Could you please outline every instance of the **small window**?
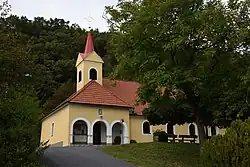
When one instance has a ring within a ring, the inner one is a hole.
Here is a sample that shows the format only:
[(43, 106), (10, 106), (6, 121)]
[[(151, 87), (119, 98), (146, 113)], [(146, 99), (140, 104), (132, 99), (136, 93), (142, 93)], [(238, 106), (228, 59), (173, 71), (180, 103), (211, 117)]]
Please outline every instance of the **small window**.
[(211, 135), (214, 136), (216, 135), (216, 127), (212, 126), (211, 129)]
[(147, 121), (143, 123), (143, 134), (150, 134), (150, 126), (149, 121), (148, 123)]
[(195, 134), (195, 128), (194, 124), (190, 124), (189, 127), (189, 135), (194, 136)]
[(79, 81), (77, 82), (81, 82), (82, 80), (82, 73), (83, 72), (79, 71)]
[(97, 71), (96, 70), (92, 68), (91, 70), (90, 68), (89, 75), (89, 79), (93, 80), (97, 80)]
[(167, 126), (167, 133), (170, 134), (174, 134), (174, 128), (172, 123), (168, 123)]
[(51, 136), (54, 136), (54, 123), (52, 123), (51, 126)]

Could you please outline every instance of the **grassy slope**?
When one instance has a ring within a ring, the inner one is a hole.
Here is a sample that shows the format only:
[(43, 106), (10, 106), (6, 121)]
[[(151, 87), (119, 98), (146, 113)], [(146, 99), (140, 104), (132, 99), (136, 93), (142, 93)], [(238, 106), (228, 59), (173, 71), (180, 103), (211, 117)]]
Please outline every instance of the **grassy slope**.
[(195, 144), (180, 144), (160, 143), (143, 143), (139, 144), (122, 145), (116, 146), (108, 146), (103, 148), (104, 151), (112, 155), (117, 158), (125, 160), (133, 164), (137, 165), (141, 167), (198, 167), (199, 165), (199, 146)]

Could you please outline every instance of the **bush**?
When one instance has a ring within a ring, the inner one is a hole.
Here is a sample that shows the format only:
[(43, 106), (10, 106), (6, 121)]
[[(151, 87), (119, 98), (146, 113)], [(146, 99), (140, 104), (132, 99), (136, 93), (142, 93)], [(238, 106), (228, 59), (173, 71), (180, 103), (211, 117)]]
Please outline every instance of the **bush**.
[(154, 136), (158, 136), (158, 141), (161, 142), (168, 142), (168, 136), (166, 132), (164, 131), (156, 131), (155, 133), (154, 131)]
[(131, 144), (136, 143), (137, 143), (136, 140), (131, 139), (130, 142)]
[(39, 148), (40, 132), (40, 111), (38, 102), (26, 91), (10, 89), (6, 93), (6, 94), (0, 98), (0, 161), (0, 166), (9, 166), (14, 167), (27, 166), (31, 167), (36, 166), (40, 166), (40, 157), (44, 149)]
[(228, 129), (227, 130), (224, 136), (214, 136), (209, 140), (205, 142), (202, 148), (201, 156), (201, 160), (202, 166), (207, 167), (249, 167), (250, 163), (250, 117), (248, 120), (242, 121), (238, 120), (232, 123), (230, 128)]

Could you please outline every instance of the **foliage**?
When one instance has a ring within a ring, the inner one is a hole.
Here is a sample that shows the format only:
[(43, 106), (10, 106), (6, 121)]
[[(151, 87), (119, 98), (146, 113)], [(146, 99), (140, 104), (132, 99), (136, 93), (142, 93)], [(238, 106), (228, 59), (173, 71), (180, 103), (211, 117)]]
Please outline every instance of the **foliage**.
[(75, 83), (69, 80), (67, 83), (63, 83), (55, 92), (51, 97), (51, 98), (48, 99), (44, 105), (44, 109), (43, 116), (45, 116), (51, 112), (55, 107), (66, 99), (75, 92)]
[(157, 131), (156, 133), (155, 131), (153, 135), (156, 136), (158, 136), (158, 141), (161, 142), (168, 142), (168, 136), (166, 132), (164, 131)]
[(130, 140), (130, 144), (137, 143), (136, 140)]
[(247, 72), (249, 68), (249, 10), (249, 1), (244, 1), (232, 0), (225, 4), (219, 0), (204, 1), (200, 0), (192, 0), (188, 1), (176, 0), (171, 1), (165, 0), (154, 0), (156, 1), (145, 0), (131, 1), (121, 0), (116, 7), (106, 7), (106, 11), (109, 16), (109, 23), (113, 32), (111, 41), (113, 53), (116, 57), (118, 62), (114, 77), (125, 79), (135, 79), (143, 84), (139, 91), (140, 103), (149, 103), (149, 108), (144, 111), (152, 124), (160, 124), (169, 122), (181, 124), (188, 122), (197, 122), (200, 142), (203, 142), (205, 135), (204, 126), (210, 125), (228, 126), (230, 122), (239, 116), (243, 119), (248, 117), (247, 112), (249, 107), (245, 100), (248, 87), (243, 81), (248, 82)]
[(40, 111), (38, 101), (31, 96), (33, 95), (21, 89), (15, 88), (11, 88), (6, 91), (4, 96), (1, 96), (0, 105), (0, 158), (1, 156), (0, 166), (27, 166), (32, 164), (32, 166), (39, 166), (38, 156), (36, 151), (39, 145), (40, 123)]
[[(40, 106), (44, 107), (44, 114), (46, 115), (53, 108), (62, 102), (68, 96), (72, 93), (74, 86), (70, 87), (69, 84), (74, 82), (76, 78), (76, 73), (75, 64), (78, 53), (84, 50), (86, 37), (87, 33), (86, 30), (82, 29), (76, 24), (70, 25), (69, 22), (62, 19), (53, 19), (47, 20), (42, 17), (37, 17), (32, 20), (30, 20), (23, 16), (21, 17), (12, 15), (0, 19), (0, 36), (3, 43), (1, 51), (7, 52), (6, 54), (17, 52), (22, 52), (27, 51), (21, 55), (28, 55), (32, 56), (32, 59), (30, 58), (26, 60), (34, 63), (32, 67), (28, 66), (27, 69), (32, 69), (31, 71), (34, 81), (35, 79), (34, 86), (37, 97), (40, 101)], [(94, 38), (95, 51), (105, 60), (104, 71), (104, 75), (108, 76), (116, 62), (112, 56), (107, 53), (107, 41), (110, 33), (105, 32), (100, 32), (97, 30), (91, 30)], [(3, 42), (6, 38), (11, 39), (8, 35), (9, 33), (14, 34), (18, 40), (16, 44), (19, 46), (12, 51), (12, 50), (8, 48), (15, 46), (10, 42)], [(58, 98), (59, 91), (65, 91), (65, 93), (62, 97)], [(11, 59), (7, 56), (2, 56), (6, 59)], [(53, 100), (52, 97), (57, 97), (57, 100)], [(13, 68), (18, 66), (13, 64)]]
[(201, 161), (203, 166), (206, 167), (248, 167), (250, 163), (249, 155), (250, 153), (250, 118), (248, 118), (248, 119), (244, 121), (238, 120), (234, 121), (223, 136), (215, 136), (210, 140), (206, 142), (203, 146), (203, 150), (201, 154)]
[(127, 145), (111, 146), (104, 147), (103, 150), (108, 153), (117, 158), (124, 160), (141, 167), (200, 167), (199, 160), (199, 146), (194, 144), (175, 144), (155, 142), (156, 143), (140, 143)]

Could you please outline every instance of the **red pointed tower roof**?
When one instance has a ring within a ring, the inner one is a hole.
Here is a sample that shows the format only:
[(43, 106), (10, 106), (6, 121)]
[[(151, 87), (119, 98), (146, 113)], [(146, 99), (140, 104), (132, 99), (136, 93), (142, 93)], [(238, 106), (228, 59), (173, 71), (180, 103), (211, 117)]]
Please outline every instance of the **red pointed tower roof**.
[(93, 39), (92, 38), (91, 32), (88, 32), (86, 43), (84, 52), (82, 53), (80, 53), (83, 59), (87, 57), (88, 55), (94, 51)]

